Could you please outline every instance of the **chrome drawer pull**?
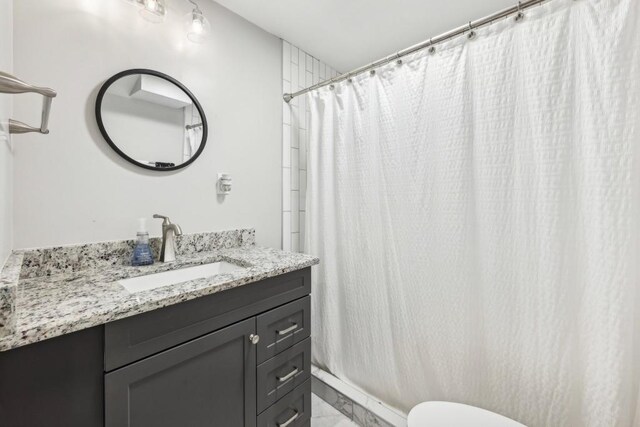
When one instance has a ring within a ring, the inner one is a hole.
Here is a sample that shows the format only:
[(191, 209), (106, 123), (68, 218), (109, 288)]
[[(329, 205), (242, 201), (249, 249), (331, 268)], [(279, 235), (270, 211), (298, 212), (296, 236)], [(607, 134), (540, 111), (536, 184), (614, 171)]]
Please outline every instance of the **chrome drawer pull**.
[(294, 323), (293, 325), (288, 328), (281, 331), (279, 330), (277, 331), (278, 335), (285, 335), (297, 329), (298, 327), (297, 323)]
[(282, 377), (277, 377), (278, 381), (280, 382), (284, 382), (288, 380), (294, 376), (298, 373), (298, 369), (297, 367), (293, 367), (295, 368), (288, 374)]
[(280, 427), (286, 427), (290, 425), (299, 417), (299, 413), (296, 411), (293, 416), (283, 423), (277, 423), (277, 426)]

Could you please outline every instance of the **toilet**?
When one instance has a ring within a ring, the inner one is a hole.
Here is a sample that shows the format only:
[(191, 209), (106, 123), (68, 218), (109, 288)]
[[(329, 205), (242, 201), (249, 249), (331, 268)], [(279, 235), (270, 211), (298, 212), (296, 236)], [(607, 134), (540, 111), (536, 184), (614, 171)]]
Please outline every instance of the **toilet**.
[(435, 401), (421, 403), (415, 406), (410, 412), (408, 416), (408, 427), (527, 427), (522, 424), (501, 415), (479, 408), (463, 404), (449, 402)]

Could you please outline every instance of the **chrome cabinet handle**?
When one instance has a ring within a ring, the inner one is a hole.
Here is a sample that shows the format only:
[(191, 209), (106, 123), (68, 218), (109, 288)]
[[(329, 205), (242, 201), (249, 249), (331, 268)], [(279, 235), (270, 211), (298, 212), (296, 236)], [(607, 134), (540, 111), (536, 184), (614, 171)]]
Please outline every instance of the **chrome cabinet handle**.
[(255, 345), (259, 342), (260, 338), (259, 335), (255, 334), (251, 334), (249, 337), (249, 342), (250, 340), (251, 344)]
[(280, 330), (277, 331), (278, 335), (285, 335), (297, 329), (298, 327), (297, 323), (294, 323), (293, 325), (288, 328), (285, 329), (280, 331)]
[(282, 377), (277, 377), (278, 381), (281, 382), (285, 382), (294, 376), (298, 373), (298, 369), (297, 367), (293, 367), (295, 368), (288, 374)]
[(299, 414), (296, 410), (294, 414), (294, 415), (286, 421), (283, 423), (277, 423), (277, 426), (280, 427), (286, 427), (290, 425), (299, 417)]

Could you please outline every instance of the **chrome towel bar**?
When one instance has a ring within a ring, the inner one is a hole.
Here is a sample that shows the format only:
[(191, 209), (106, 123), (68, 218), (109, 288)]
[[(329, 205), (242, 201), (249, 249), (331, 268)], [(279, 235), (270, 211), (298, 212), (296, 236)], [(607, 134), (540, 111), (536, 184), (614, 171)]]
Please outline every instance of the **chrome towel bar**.
[(0, 72), (0, 93), (14, 94), (27, 93), (37, 93), (43, 96), (41, 123), (40, 127), (34, 127), (9, 118), (9, 134), (19, 134), (33, 132), (38, 132), (44, 134), (49, 134), (48, 125), (52, 99), (58, 94), (55, 90), (48, 88), (34, 86), (24, 82), (16, 77), (4, 72)]

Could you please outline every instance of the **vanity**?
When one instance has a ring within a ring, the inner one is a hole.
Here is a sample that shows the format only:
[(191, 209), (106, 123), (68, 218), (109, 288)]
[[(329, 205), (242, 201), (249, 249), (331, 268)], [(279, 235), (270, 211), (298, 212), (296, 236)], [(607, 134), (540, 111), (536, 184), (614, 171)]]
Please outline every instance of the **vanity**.
[[(0, 347), (0, 426), (194, 426), (297, 427), (309, 425), (311, 412), (310, 362), (311, 352), (310, 331), (311, 266), (319, 262), (316, 257), (255, 246), (255, 233), (251, 229), (183, 236), (177, 240), (178, 258), (174, 263), (131, 268), (125, 263), (133, 242), (115, 242), (14, 252), (2, 273), (2, 286), (13, 286), (15, 300)], [(158, 251), (158, 239), (152, 239), (151, 246)]]

